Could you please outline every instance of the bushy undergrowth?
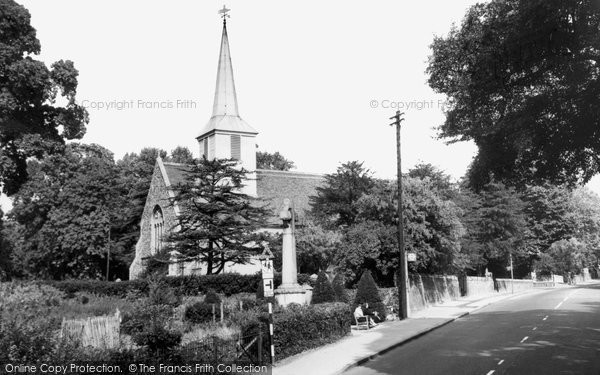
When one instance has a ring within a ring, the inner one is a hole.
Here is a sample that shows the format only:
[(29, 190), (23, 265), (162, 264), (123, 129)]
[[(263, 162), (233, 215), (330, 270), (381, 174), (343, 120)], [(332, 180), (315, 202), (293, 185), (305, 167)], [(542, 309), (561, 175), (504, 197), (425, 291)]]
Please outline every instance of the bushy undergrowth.
[[(122, 298), (148, 296), (150, 289), (149, 285), (153, 282), (160, 282), (172, 288), (176, 296), (193, 296), (203, 294), (211, 290), (223, 295), (228, 296), (240, 293), (256, 293), (262, 279), (261, 274), (247, 275), (228, 273), (227, 274), (209, 275), (181, 276), (173, 277), (165, 276), (148, 279), (138, 279), (130, 281), (112, 282), (97, 280), (78, 280), (46, 281), (45, 283), (73, 297), (78, 291), (103, 296), (114, 296)], [(314, 287), (314, 283), (307, 274), (298, 274), (298, 283), (303, 284), (308, 284)], [(276, 273), (274, 279), (275, 285), (281, 284), (281, 274)]]
[[(196, 324), (207, 323), (213, 320), (213, 304), (202, 302), (197, 302), (192, 305), (188, 306), (185, 311), (185, 319), (190, 322)], [(216, 313), (216, 307), (215, 309), (215, 315)]]
[(335, 302), (335, 294), (331, 284), (326, 275), (325, 272), (320, 272), (316, 281), (316, 284), (313, 290), (312, 304), (316, 304), (328, 302)]
[(350, 323), (347, 317), (351, 312), (350, 306), (343, 303), (335, 302), (337, 303), (325, 303), (307, 306), (291, 305), (287, 308), (280, 311), (274, 315), (274, 328), (277, 333), (274, 337), (274, 343), (280, 358), (285, 357), (338, 340), (346, 335), (350, 332)]

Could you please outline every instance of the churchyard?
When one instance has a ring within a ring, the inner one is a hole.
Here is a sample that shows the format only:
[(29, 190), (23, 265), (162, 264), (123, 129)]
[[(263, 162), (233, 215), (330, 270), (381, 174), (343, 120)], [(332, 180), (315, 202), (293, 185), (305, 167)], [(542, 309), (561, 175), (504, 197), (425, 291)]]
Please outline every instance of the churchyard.
[[(307, 275), (299, 274), (299, 282), (314, 286), (313, 305), (290, 305), (285, 308), (278, 306), (274, 299), (261, 297), (261, 276), (229, 275), (174, 277), (112, 283), (100, 281), (14, 282), (0, 284), (0, 335), (5, 338), (0, 344), (0, 348), (10, 362), (34, 364), (77, 361), (124, 363), (128, 361), (184, 363), (191, 361), (210, 363), (243, 363), (270, 364), (270, 347), (268, 303), (274, 304), (273, 312), (275, 356), (277, 360), (342, 338), (350, 332), (352, 320), (351, 305), (347, 293), (339, 283), (334, 289), (323, 273), (317, 280)], [(117, 326), (99, 330), (82, 329), (71, 332), (64, 327), (98, 317), (109, 319), (117, 313), (121, 317)], [(379, 309), (383, 308), (382, 301), (369, 298)], [(371, 277), (369, 287), (376, 288)], [(374, 296), (372, 290), (363, 294)]]

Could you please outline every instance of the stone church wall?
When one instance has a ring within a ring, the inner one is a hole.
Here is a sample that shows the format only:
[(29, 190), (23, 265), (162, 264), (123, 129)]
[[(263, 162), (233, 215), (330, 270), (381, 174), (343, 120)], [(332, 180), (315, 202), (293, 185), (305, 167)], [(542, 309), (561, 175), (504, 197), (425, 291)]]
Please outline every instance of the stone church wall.
[(142, 217), (140, 227), (140, 236), (136, 245), (136, 251), (135, 258), (130, 268), (130, 279), (135, 279), (144, 270), (143, 259), (151, 255), (151, 229), (152, 217), (154, 209), (157, 205), (161, 208), (164, 220), (164, 231), (165, 235), (171, 231), (177, 223), (176, 219), (176, 215), (174, 207), (170, 206), (168, 189), (164, 180), (158, 160), (154, 168), (153, 174)]

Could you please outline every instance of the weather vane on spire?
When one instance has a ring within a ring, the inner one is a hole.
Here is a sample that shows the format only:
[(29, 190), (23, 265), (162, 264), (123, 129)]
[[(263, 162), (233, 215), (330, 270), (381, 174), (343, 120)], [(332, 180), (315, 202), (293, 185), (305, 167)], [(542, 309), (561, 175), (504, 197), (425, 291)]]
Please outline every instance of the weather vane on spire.
[(230, 17), (227, 13), (231, 10), (227, 8), (226, 8), (225, 4), (222, 9), (218, 11), (218, 15), (219, 13), (223, 19), (224, 24), (226, 23), (226, 19)]

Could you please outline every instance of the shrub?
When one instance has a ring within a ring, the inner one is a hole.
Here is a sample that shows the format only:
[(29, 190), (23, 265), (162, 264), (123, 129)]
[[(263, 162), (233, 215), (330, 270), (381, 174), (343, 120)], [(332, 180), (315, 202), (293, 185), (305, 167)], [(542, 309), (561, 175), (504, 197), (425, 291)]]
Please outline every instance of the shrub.
[(167, 351), (178, 345), (181, 342), (182, 334), (178, 332), (168, 330), (163, 326), (159, 324), (150, 324), (140, 332), (136, 333), (133, 337), (134, 342), (139, 345), (147, 346), (151, 352)]
[[(160, 276), (151, 280), (147, 279), (139, 279), (127, 281), (115, 282), (96, 280), (79, 280), (45, 281), (45, 283), (71, 296), (78, 292), (84, 292), (101, 296), (113, 296), (124, 298), (131, 296), (148, 296), (150, 282), (159, 281), (172, 288), (176, 296), (195, 296), (203, 294), (212, 289), (216, 292), (228, 296), (240, 293), (256, 293), (262, 281), (262, 277), (259, 273), (252, 275), (243, 275), (232, 273), (209, 275), (179, 276), (175, 277), (169, 276)], [(310, 280), (310, 276), (305, 274), (298, 274), (298, 283), (303, 284), (308, 284), (314, 287), (314, 283)], [(275, 285), (281, 284), (281, 274), (275, 273)]]
[(163, 305), (176, 306), (179, 304), (180, 300), (175, 294), (172, 288), (167, 285), (163, 280), (159, 280), (155, 281), (149, 281), (149, 303), (156, 305)]
[[(192, 305), (191, 305), (186, 308), (184, 317), (187, 321), (198, 324), (199, 323), (204, 323), (212, 321), (213, 317), (213, 304), (209, 304), (204, 302), (198, 302)], [(216, 306), (215, 308), (215, 315), (216, 313)]]
[(350, 306), (343, 303), (323, 303), (318, 305), (304, 306), (296, 306), (292, 308), (287, 308), (277, 312), (274, 316), (274, 328), (277, 333), (274, 337), (274, 344), (277, 349), (279, 358), (284, 358), (318, 346), (333, 342), (347, 335), (350, 331), (350, 323), (347, 318), (351, 311)]
[(146, 303), (141, 303), (129, 312), (123, 314), (121, 325), (121, 331), (125, 334), (134, 336), (134, 335), (144, 331), (146, 326), (150, 324), (160, 325), (164, 326), (171, 317), (173, 312), (172, 307), (167, 305), (154, 305)]
[(221, 300), (217, 293), (213, 290), (212, 289), (208, 291), (207, 292), (205, 296), (204, 302), (208, 304), (220, 304), (221, 302)]
[(369, 270), (365, 270), (362, 275), (358, 283), (357, 290), (354, 302), (356, 306), (360, 303), (369, 303), (370, 309), (377, 311), (381, 319), (385, 319), (386, 313), (385, 307), (382, 302), (377, 286)]
[(313, 291), (312, 303), (316, 304), (328, 302), (335, 302), (335, 296), (334, 291), (325, 273), (326, 272), (321, 271), (318, 275), (317, 279), (316, 284)]
[(48, 281), (49, 285), (64, 292), (68, 295), (73, 295), (78, 292), (84, 292), (101, 296), (114, 296), (124, 298), (131, 292), (134, 292), (146, 295), (148, 294), (148, 282), (145, 280), (139, 280), (116, 282), (111, 282), (96, 280), (65, 280), (63, 281)]
[(332, 287), (335, 295), (336, 301), (345, 303), (349, 303), (350, 301), (349, 297), (344, 285), (344, 279), (342, 274), (337, 274), (334, 278), (332, 282)]

